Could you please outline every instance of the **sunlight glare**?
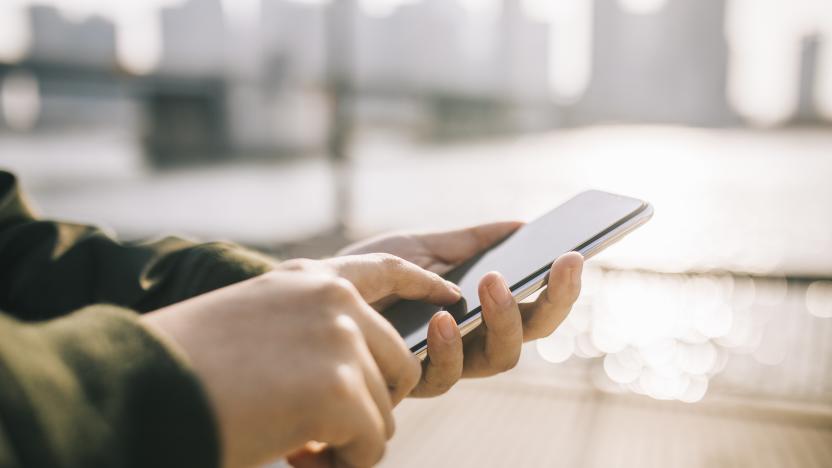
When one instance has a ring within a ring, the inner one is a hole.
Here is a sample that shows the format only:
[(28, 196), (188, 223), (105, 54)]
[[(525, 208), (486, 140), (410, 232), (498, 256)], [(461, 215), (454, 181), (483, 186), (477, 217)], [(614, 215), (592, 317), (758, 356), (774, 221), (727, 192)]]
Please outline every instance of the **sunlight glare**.
[(26, 16), (26, 11), (21, 4), (13, 1), (0, 3), (0, 62), (13, 63), (21, 60), (25, 55), (29, 47), (31, 39), (31, 31)]
[(38, 120), (41, 108), (40, 92), (37, 78), (32, 74), (26, 71), (13, 71), (4, 77), (0, 85), (0, 110), (7, 125), (14, 130), (25, 131), (32, 129)]
[(623, 9), (632, 14), (653, 14), (659, 11), (667, 4), (667, 0), (619, 0), (619, 3)]

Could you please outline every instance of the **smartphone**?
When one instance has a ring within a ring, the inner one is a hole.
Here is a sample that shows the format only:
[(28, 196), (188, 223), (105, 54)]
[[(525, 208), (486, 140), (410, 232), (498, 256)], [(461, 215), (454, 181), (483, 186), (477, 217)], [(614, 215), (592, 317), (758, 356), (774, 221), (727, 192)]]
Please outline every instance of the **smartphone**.
[(451, 313), (464, 336), (481, 324), (481, 307), (477, 291), (480, 279), (488, 272), (497, 271), (502, 274), (516, 300), (520, 301), (546, 286), (549, 270), (555, 259), (568, 251), (577, 251), (588, 259), (649, 220), (654, 212), (651, 205), (641, 200), (596, 190), (590, 190), (579, 194), (535, 220), (522, 227), (501, 241), (446, 273), (443, 277), (459, 286), (462, 293), (461, 300), (450, 306), (438, 306), (417, 301), (401, 300), (388, 307), (382, 314), (401, 335), (410, 349), (421, 359), (426, 358), (428, 324), (434, 314), (443, 309)]

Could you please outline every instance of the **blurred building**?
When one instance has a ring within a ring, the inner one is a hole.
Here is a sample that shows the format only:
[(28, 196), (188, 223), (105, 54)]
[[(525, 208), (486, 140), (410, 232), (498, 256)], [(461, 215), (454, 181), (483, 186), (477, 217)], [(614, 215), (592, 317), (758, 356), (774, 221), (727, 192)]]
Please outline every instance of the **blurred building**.
[(626, 11), (617, 0), (596, 0), (594, 4), (593, 31), (592, 73), (589, 86), (583, 98), (571, 109), (569, 121), (574, 124), (592, 123), (599, 120), (635, 122), (664, 122), (704, 126), (735, 125), (738, 121), (726, 98), (728, 50), (724, 32), (725, 0), (669, 1), (663, 9), (651, 14), (640, 14)]
[(160, 73), (179, 75), (208, 76), (218, 76), (224, 72), (228, 42), (226, 22), (220, 0), (191, 0), (183, 4), (160, 11), (161, 31), (164, 47), (158, 69)]
[[(756, 32), (754, 4), (721, 0), (665, 0), (649, 10), (635, 9), (629, 0), (575, 0), (592, 15), (573, 17), (588, 32), (589, 73), (584, 91), (566, 103), (556, 100), (552, 90), (552, 80), (577, 65), (552, 54), (579, 48), (558, 31), (571, 27), (567, 22), (530, 16), (531, 0), (494, 0), (488, 12), (473, 10), (470, 2), (443, 0), (396, 2), (383, 14), (369, 10), (358, 0), (335, 0), (336, 11), (330, 3), (295, 0), (253, 0), (248, 15), (231, 14), (232, 3), (219, 0), (159, 0), (142, 7), (142, 23), (130, 23), (133, 4), (107, 4), (100, 16), (68, 16), (50, 4), (71, 5), (54, 0), (0, 5), (2, 11), (26, 5), (31, 38), (23, 60), (0, 65), (0, 73), (26, 72), (41, 95), (33, 125), (43, 128), (99, 125), (134, 129), (157, 162), (234, 154), (278, 155), (322, 151), (328, 133), (332, 72), (337, 68), (348, 85), (350, 108), (361, 127), (387, 126), (431, 138), (473, 137), (603, 122), (641, 122), (720, 126), (742, 125), (757, 110), (768, 116), (761, 121), (821, 124), (832, 85), (825, 85), (831, 27), (804, 12), (785, 17), (777, 35), (786, 43), (818, 24), (800, 55), (779, 70), (781, 75), (799, 76), (792, 89), (781, 80), (756, 80), (749, 69), (773, 70), (757, 46), (736, 31)], [(147, 39), (143, 68), (130, 65), (123, 55), (139, 38)], [(778, 11), (769, 1), (758, 10), (772, 16)], [(782, 60), (789, 48), (774, 49), (771, 60)], [(755, 92), (779, 92), (779, 97), (755, 98)], [(158, 61), (152, 57), (155, 41), (162, 43)], [(558, 6), (550, 15), (563, 15), (568, 10)], [(130, 28), (131, 43), (121, 33)], [(562, 69), (551, 67), (553, 56)]]
[(53, 6), (35, 5), (28, 9), (28, 26), (31, 31), (31, 39), (23, 66), (19, 68), (6, 66), (5, 71), (12, 72), (17, 82), (32, 80), (33, 88), (37, 94), (34, 124), (44, 129), (55, 130), (69, 130), (93, 126), (108, 126), (114, 122), (135, 127), (136, 123), (134, 106), (123, 98), (123, 92), (114, 76), (118, 74), (116, 67), (115, 28), (112, 22), (101, 16), (91, 16), (80, 19), (70, 19)]
[(35, 5), (29, 11), (33, 38), (28, 51), (28, 59), (35, 62), (67, 65), (83, 68), (111, 69), (115, 63), (115, 28), (111, 22), (100, 16), (93, 16), (77, 21), (68, 20), (57, 8), (49, 6)]

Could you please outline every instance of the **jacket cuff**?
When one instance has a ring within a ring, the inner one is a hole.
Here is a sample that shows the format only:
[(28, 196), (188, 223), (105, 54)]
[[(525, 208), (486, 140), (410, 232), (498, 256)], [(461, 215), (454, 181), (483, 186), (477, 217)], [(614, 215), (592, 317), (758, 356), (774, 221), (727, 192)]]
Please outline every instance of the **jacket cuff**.
[(132, 311), (109, 305), (97, 305), (85, 308), (63, 319), (54, 320), (43, 325), (50, 341), (79, 379), (87, 400), (95, 406), (114, 436), (113, 443), (118, 447), (126, 466), (144, 467), (219, 466), (220, 446), (217, 426), (209, 400), (200, 382), (182, 355), (138, 322), (138, 315)]

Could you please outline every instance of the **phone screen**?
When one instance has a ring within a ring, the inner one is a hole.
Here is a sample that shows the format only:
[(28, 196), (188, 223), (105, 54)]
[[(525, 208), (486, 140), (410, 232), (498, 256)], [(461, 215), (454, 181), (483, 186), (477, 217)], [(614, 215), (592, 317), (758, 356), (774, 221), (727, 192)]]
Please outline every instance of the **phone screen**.
[(448, 310), (459, 324), (481, 311), (477, 290), (480, 279), (489, 271), (497, 271), (502, 274), (513, 293), (516, 293), (548, 270), (555, 259), (564, 253), (582, 248), (633, 217), (643, 210), (647, 205), (640, 200), (599, 191), (587, 191), (581, 193), (532, 222), (525, 225), (511, 235), (480, 254), (458, 266), (443, 276), (460, 287), (463, 299), (451, 306), (437, 306), (417, 301), (401, 300), (382, 312), (402, 336), (409, 347), (414, 350), (425, 345), (429, 320), (437, 312), (442, 309)]

